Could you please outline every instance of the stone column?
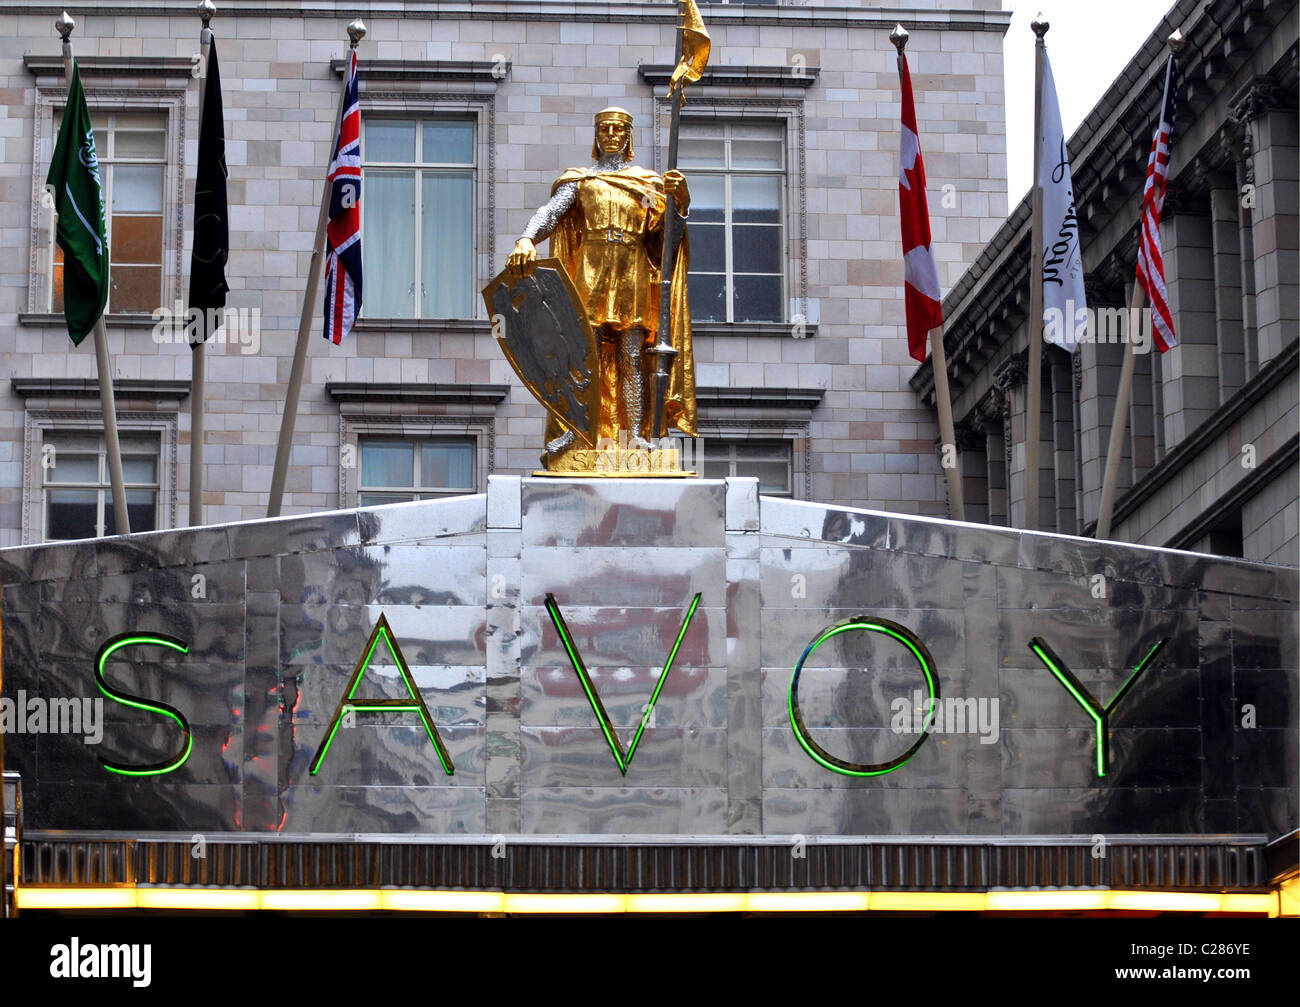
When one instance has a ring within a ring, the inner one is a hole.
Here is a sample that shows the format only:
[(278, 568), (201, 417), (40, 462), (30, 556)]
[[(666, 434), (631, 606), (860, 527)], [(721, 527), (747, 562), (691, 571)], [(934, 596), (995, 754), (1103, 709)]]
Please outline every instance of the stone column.
[(985, 449), (988, 523), (1005, 526), (1008, 522), (1008, 480), (1007, 457), (1005, 447), (1005, 419), (1006, 399), (999, 389), (994, 388), (979, 402), (978, 411), (984, 437)]
[(986, 446), (986, 436), (977, 412), (955, 424), (955, 430), (966, 520), (975, 523), (990, 524), (989, 507), (988, 464), (985, 456)]
[(1252, 216), (1252, 228), (1258, 361), (1261, 368), (1295, 338), (1300, 319), (1300, 167), (1297, 163), (1300, 134), (1296, 110), (1280, 107), (1285, 93), (1268, 77), (1258, 77), (1248, 83), (1232, 98), (1233, 118), (1245, 125), (1251, 148), (1250, 165), (1254, 180), (1242, 197)]
[(1006, 514), (1008, 527), (1024, 528), (1025, 456), (1023, 441), (1025, 428), (1024, 417), (1026, 403), (1025, 384), (1027, 373), (1027, 363), (1024, 353), (1017, 353), (1005, 359), (993, 374), (993, 381), (1003, 400), (1003, 428), (1006, 481)]
[(1161, 358), (1165, 450), (1172, 450), (1217, 409), (1219, 402), (1217, 333), (1213, 279), (1212, 232), (1208, 206), (1191, 204), (1181, 208), (1169, 205), (1162, 229), (1165, 272), (1169, 306), (1178, 343)]
[[(1116, 395), (1125, 346), (1117, 343), (1081, 342), (1076, 351), (1080, 358), (1082, 385), (1080, 392), (1080, 441), (1083, 509), (1081, 517), (1084, 523), (1095, 521), (1098, 514)], [(1130, 438), (1125, 437), (1117, 487), (1117, 496), (1131, 485)]]
[(1235, 177), (1215, 176), (1211, 193), (1211, 209), (1215, 303), (1217, 330), (1219, 384), (1219, 403), (1225, 402), (1243, 386), (1245, 379), (1244, 332), (1243, 326), (1240, 253), (1241, 245), (1241, 227), (1238, 209), (1240, 196), (1235, 185)]
[(1074, 424), (1074, 386), (1072, 355), (1058, 348), (1049, 348), (1045, 368), (1050, 374), (1053, 453), (1055, 511), (1052, 524), (1046, 525), (1045, 529), (1055, 528), (1059, 533), (1072, 534), (1077, 532), (1075, 497)]

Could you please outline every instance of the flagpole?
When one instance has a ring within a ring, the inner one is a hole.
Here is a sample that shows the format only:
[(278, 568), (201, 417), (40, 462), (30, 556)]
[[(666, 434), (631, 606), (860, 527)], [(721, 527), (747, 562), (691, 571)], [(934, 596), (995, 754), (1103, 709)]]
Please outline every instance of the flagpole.
[(1029, 315), (1029, 334), (1025, 444), (1025, 529), (1038, 530), (1040, 521), (1039, 470), (1041, 411), (1041, 373), (1043, 322), (1043, 237), (1042, 228), (1043, 194), (1039, 182), (1042, 117), (1042, 93), (1045, 71), (1045, 47), (1044, 36), (1051, 26), (1040, 13), (1030, 25), (1035, 35), (1035, 82), (1033, 178), (1031, 190), (1031, 285)]
[[(202, 340), (192, 348), (191, 414), (191, 439), (189, 497), (189, 526), (202, 525), (204, 472), (206, 356), (207, 319), (200, 329)], [(198, 144), (202, 146), (204, 106), (206, 102), (207, 66), (213, 35), (209, 23), (216, 10), (212, 0), (203, 0), (197, 7), (202, 23), (200, 38), (200, 53), (199, 104), (197, 128)]]
[[(112, 385), (112, 369), (108, 351), (105, 325), (102, 313), (95, 323), (93, 332), (101, 406), (104, 418), (104, 431), (114, 510), (115, 533), (124, 535), (130, 533), (118, 432), (114, 391)], [(64, 11), (55, 22), (55, 29), (62, 38), (62, 52), (66, 79), (71, 88), (74, 64), (72, 45), (70, 38), (76, 22)]]
[[(931, 350), (931, 360), (935, 383), (936, 404), (939, 416), (942, 447), (952, 446), (952, 466), (944, 466), (949, 492), (950, 515), (957, 520), (964, 521), (964, 504), (960, 468), (957, 462), (957, 448), (943, 337), (945, 326), (941, 325), (930, 330), (928, 334)], [(901, 81), (904, 70), (905, 51), (910, 35), (901, 24), (897, 24), (888, 37), (897, 50), (897, 62)]]
[[(280, 514), (311, 329), (315, 311), (322, 267), (321, 254), (329, 218), (331, 186), (328, 174), (324, 182), (297, 337), (278, 442), (267, 511), (267, 517), (276, 517)], [(348, 73), (345, 65), (338, 106), (332, 122), (331, 145), (336, 140), (348, 88)], [(350, 42), (348, 61), (367, 31), (363, 23), (358, 19), (346, 26)]]
[(1132, 328), (1139, 312), (1145, 307), (1145, 293), (1140, 283), (1135, 279), (1126, 322), (1129, 329), (1115, 402), (1115, 411), (1112, 421), (1097, 526), (1095, 536), (1099, 540), (1109, 538), (1122, 451), (1127, 428), (1127, 418), (1135, 369), (1136, 356)]
[[(1146, 305), (1145, 293), (1141, 284), (1135, 278), (1126, 324), (1129, 328), (1111, 428), (1097, 524), (1095, 534), (1096, 539), (1110, 538), (1122, 450), (1125, 437), (1135, 364), (1137, 342), (1133, 337), (1132, 327), (1137, 321), (1138, 314)], [(1181, 32), (1177, 30), (1166, 39), (1171, 53), (1175, 55), (1186, 45)], [(1163, 116), (1168, 98), (1171, 69), (1167, 62), (1163, 94), (1158, 116)], [(1144, 209), (1139, 216), (1139, 229), (1143, 226)], [(1156, 129), (1161, 129), (1158, 121)]]
[[(675, 199), (668, 193), (663, 225), (663, 244), (661, 260), (659, 316), (656, 342), (647, 352), (654, 355), (656, 362), (653, 393), (650, 438), (655, 441), (666, 433), (663, 427), (666, 397), (672, 363), (679, 351), (672, 345), (672, 280), (675, 263), (679, 230), (676, 219)], [(675, 94), (670, 94), (671, 107), (669, 137), (665, 174), (677, 166), (681, 110), (687, 81), (682, 78)], [(681, 0), (677, 0), (677, 15), (682, 21), (676, 27), (674, 70), (681, 64), (684, 48), (685, 7)], [(641, 431), (630, 431), (629, 438), (638, 435)]]

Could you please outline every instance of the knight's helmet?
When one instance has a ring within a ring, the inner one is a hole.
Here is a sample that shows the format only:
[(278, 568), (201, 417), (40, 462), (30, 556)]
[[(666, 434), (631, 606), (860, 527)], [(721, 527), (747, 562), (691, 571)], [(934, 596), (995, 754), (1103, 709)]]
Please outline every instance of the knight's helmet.
[[(632, 134), (633, 116), (623, 108), (612, 106), (604, 109), (597, 113), (594, 118), (594, 128), (598, 129), (601, 123), (608, 120), (616, 120), (625, 123), (628, 127), (628, 139), (624, 154), (627, 160), (632, 160), (635, 156), (633, 146)], [(597, 161), (601, 155), (601, 153), (597, 139), (593, 138), (592, 158)]]

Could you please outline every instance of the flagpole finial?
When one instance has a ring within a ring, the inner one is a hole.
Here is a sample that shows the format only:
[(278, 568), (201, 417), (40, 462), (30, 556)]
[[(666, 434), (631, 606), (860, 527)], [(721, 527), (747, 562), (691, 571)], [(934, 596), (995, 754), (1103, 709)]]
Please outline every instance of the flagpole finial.
[(70, 35), (74, 29), (76, 24), (75, 20), (69, 16), (67, 12), (63, 11), (58, 19), (54, 22), (54, 26), (57, 32), (65, 42), (69, 40)]
[(895, 25), (888, 38), (895, 47), (900, 55), (902, 55), (907, 44), (910, 36), (908, 32), (900, 23)]
[(1031, 23), (1030, 27), (1038, 39), (1042, 41), (1050, 27), (1050, 23), (1044, 17), (1041, 10)]
[(351, 46), (355, 48), (368, 32), (361, 19), (356, 19), (347, 26), (347, 32), (351, 42)]
[(210, 21), (216, 12), (216, 7), (212, 0), (203, 0), (197, 6), (197, 10), (202, 20), (204, 28), (210, 28)]
[(1186, 44), (1186, 39), (1180, 29), (1176, 29), (1168, 37), (1167, 42), (1171, 51), (1176, 55), (1182, 51)]

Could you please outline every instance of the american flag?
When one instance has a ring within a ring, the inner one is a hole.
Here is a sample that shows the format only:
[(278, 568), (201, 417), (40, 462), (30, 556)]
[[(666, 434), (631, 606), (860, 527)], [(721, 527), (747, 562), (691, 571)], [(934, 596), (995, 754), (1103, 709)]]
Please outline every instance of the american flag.
[(360, 225), (361, 168), (359, 139), (360, 123), (356, 49), (351, 52), (342, 115), (326, 182), (331, 188), (326, 241), (327, 252), (324, 307), (324, 337), (339, 345), (353, 326), (362, 304), (362, 263)]
[(1136, 277), (1147, 297), (1153, 314), (1153, 333), (1156, 346), (1162, 354), (1177, 343), (1172, 316), (1168, 303), (1159, 230), (1167, 183), (1169, 159), (1173, 136), (1177, 87), (1176, 60), (1171, 54), (1168, 63), (1160, 121), (1153, 136), (1143, 195)]

